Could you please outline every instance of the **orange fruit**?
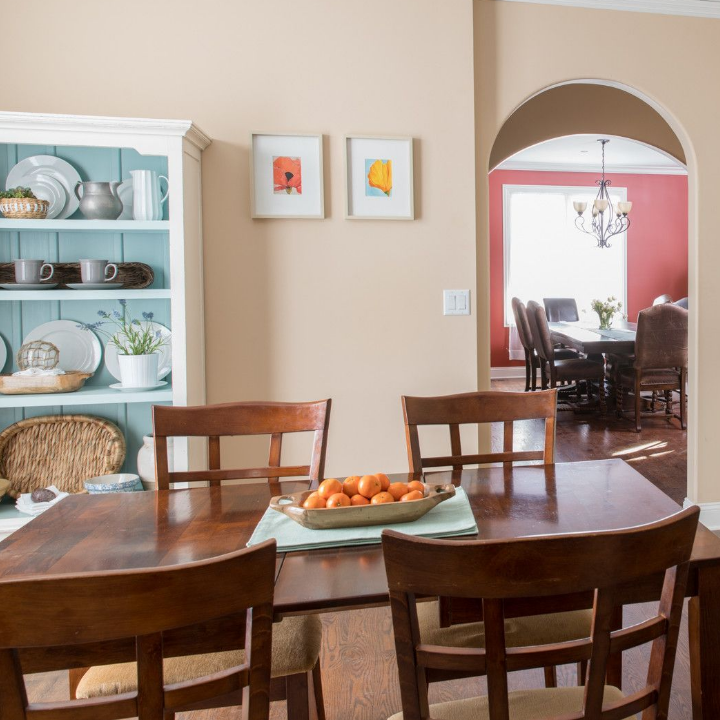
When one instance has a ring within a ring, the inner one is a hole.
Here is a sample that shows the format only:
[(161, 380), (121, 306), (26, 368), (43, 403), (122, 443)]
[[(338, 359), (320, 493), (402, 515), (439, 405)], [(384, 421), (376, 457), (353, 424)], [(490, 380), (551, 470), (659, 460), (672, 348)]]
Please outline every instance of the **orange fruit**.
[(396, 482), (390, 484), (387, 491), (397, 502), (404, 495), (408, 492), (408, 488), (406, 483), (400, 482)]
[(347, 507), (350, 506), (351, 502), (350, 498), (343, 492), (339, 492), (334, 494), (328, 498), (326, 507), (329, 508)]
[(360, 476), (348, 476), (345, 480), (342, 485), (343, 492), (352, 498), (354, 496), (358, 494), (358, 485), (360, 480)]
[(376, 477), (381, 481), (382, 491), (387, 491), (391, 483), (387, 475), (383, 473), (376, 473)]
[(318, 492), (312, 492), (306, 499), (303, 504), (303, 508), (310, 509), (324, 509), (326, 506), (326, 501), (319, 496)]
[(359, 494), (360, 494), (367, 498), (371, 498), (375, 495), (382, 491), (382, 486), (378, 477), (374, 475), (365, 475), (360, 480), (358, 487)]
[(424, 495), (420, 492), (416, 490), (413, 490), (402, 496), (400, 500), (402, 502), (410, 501), (419, 500), (423, 499)]
[(342, 492), (342, 484), (336, 479), (332, 479), (327, 479), (321, 482), (317, 491), (321, 498), (327, 501), (332, 495)]
[(371, 502), (365, 497), (359, 494), (355, 494), (351, 499), (351, 506), (358, 506), (367, 505)]
[(371, 500), (371, 504), (379, 504), (390, 503), (394, 502), (393, 496), (388, 492), (383, 491), (373, 496)]
[(418, 481), (410, 481), (407, 486), (409, 492), (414, 491), (418, 491), (424, 495), (425, 486), (422, 482)]

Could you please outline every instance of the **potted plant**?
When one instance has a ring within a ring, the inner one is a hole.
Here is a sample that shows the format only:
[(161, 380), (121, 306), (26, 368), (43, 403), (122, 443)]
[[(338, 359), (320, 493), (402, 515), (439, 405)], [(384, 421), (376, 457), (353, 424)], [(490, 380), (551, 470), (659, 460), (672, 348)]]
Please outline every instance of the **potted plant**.
[(117, 348), (121, 379), (123, 387), (143, 388), (156, 386), (158, 382), (158, 349), (167, 343), (167, 339), (163, 337), (160, 331), (152, 329), (151, 322), (154, 316), (153, 312), (143, 312), (142, 316), (145, 322), (131, 318), (128, 312), (126, 300), (119, 300), (122, 310), (109, 312), (100, 309), (97, 313), (101, 320), (89, 324), (81, 323), (83, 329), (99, 332), (107, 337), (110, 343)]
[(598, 314), (600, 323), (599, 329), (610, 329), (615, 314), (621, 312), (622, 305), (615, 296), (610, 296), (605, 303), (597, 299), (593, 300), (591, 304), (592, 310)]
[(49, 201), (38, 199), (30, 188), (22, 187), (17, 187), (0, 192), (0, 210), (4, 217), (12, 219), (44, 219), (47, 215), (49, 207)]

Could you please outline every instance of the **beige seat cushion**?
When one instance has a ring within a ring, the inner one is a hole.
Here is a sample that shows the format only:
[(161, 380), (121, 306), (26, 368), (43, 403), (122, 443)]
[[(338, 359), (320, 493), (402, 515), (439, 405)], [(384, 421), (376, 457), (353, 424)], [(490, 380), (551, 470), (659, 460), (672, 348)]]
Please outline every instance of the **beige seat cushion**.
[[(592, 610), (579, 610), (569, 612), (532, 616), (505, 620), (507, 647), (515, 647), (548, 644), (590, 637)], [(484, 624), (480, 622), (456, 625), (446, 628), (439, 627), (439, 610), (437, 601), (417, 603), (417, 607), (421, 638), (424, 643), (454, 647), (470, 647), (481, 648), (485, 645)]]
[[(317, 661), (322, 637), (322, 625), (318, 615), (287, 617), (273, 626), (272, 677), (281, 677), (311, 671)], [(245, 656), (244, 649), (182, 657), (168, 658), (164, 661), (164, 683), (168, 685), (213, 674), (243, 663)], [(87, 698), (106, 696), (136, 691), (137, 687), (136, 662), (91, 667), (85, 674), (77, 687), (77, 698)]]
[[(573, 713), (579, 713), (582, 709), (584, 687), (568, 687), (512, 692), (508, 694), (510, 710), (509, 714), (510, 720), (543, 720)], [(434, 720), (489, 720), (487, 696), (447, 702), (430, 706), (430, 717)], [(608, 704), (622, 700), (624, 696), (620, 690), (611, 686), (605, 686), (604, 703)], [(403, 713), (401, 712), (392, 716), (389, 720), (403, 720)], [(627, 718), (633, 717), (630, 713)]]

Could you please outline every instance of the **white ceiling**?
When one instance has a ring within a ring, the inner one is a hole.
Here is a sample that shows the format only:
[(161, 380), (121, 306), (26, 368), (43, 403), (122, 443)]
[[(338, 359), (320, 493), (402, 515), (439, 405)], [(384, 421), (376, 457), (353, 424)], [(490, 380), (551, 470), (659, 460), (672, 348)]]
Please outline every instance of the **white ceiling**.
[(720, 18), (720, 0), (497, 0), (508, 2), (528, 2), (538, 4), (560, 5), (592, 8), (597, 9), (654, 13), (659, 14), (682, 15), (697, 17)]
[[(499, 165), (498, 169), (553, 171), (598, 172), (601, 167), (601, 146), (596, 135), (574, 135), (566, 137), (553, 139), (525, 149), (516, 154)], [(609, 143), (605, 146), (606, 160), (606, 171), (611, 172), (654, 174), (671, 174), (678, 175), (687, 173), (685, 166), (657, 149), (632, 140), (611, 137)]]

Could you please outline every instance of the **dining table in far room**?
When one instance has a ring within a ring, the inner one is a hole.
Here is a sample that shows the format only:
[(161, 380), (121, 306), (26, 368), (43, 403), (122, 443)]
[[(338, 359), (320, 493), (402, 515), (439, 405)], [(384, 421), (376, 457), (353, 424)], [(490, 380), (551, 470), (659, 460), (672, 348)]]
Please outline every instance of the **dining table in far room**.
[(574, 349), (585, 355), (595, 355), (605, 353), (620, 355), (633, 355), (635, 351), (635, 343), (637, 327), (637, 323), (625, 321), (616, 321), (610, 329), (601, 329), (596, 325), (579, 322), (557, 322), (549, 323), (551, 338), (554, 343), (559, 343), (566, 347)]

